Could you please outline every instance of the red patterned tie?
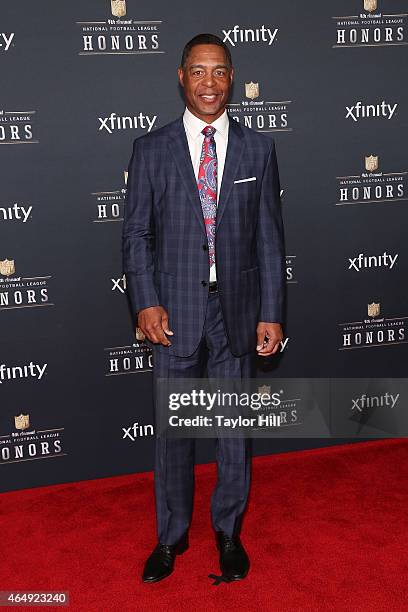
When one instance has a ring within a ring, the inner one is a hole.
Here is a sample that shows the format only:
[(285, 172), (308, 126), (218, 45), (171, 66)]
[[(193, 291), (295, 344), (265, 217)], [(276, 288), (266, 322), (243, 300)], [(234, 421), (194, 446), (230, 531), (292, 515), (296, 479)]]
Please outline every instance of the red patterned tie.
[(209, 258), (210, 268), (215, 262), (215, 229), (217, 202), (217, 161), (216, 148), (214, 134), (216, 130), (214, 127), (207, 125), (202, 131), (204, 138), (200, 160), (198, 176), (198, 187), (206, 229), (209, 253)]

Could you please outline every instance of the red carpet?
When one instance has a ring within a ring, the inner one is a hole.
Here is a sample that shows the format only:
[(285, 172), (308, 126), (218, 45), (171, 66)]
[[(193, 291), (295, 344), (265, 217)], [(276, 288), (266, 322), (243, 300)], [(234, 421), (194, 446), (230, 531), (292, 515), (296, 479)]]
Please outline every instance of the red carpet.
[(190, 539), (190, 549), (177, 560), (174, 575), (155, 585), (145, 585), (139, 581), (143, 563), (155, 540), (152, 475), (145, 474), (95, 480), (1, 494), (2, 555), (0, 567), (0, 590), (65, 590), (70, 592), (70, 610), (90, 612), (172, 610), (200, 611), (243, 610), (266, 611), (391, 611), (408, 610), (408, 439), (369, 442), (255, 458), (250, 506), (241, 535), (253, 563), (245, 581), (213, 586), (207, 574), (220, 572), (209, 519), (209, 499), (215, 476), (215, 465), (198, 466), (194, 519)]

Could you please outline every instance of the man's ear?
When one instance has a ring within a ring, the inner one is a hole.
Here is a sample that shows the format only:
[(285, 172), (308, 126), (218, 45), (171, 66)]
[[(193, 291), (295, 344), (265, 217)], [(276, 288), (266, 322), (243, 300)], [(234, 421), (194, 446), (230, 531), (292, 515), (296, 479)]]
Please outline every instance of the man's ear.
[(184, 80), (184, 73), (182, 68), (180, 66), (178, 69), (178, 74), (179, 82), (182, 87), (184, 87), (183, 78)]
[(231, 84), (233, 82), (234, 74), (234, 69), (235, 68), (231, 67), (230, 72), (230, 80)]

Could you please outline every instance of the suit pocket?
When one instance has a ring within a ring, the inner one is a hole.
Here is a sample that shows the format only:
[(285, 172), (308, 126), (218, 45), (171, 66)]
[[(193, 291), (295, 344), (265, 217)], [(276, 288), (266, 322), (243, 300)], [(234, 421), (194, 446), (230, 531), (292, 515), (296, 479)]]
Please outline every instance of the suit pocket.
[(167, 271), (162, 269), (161, 267), (158, 267), (157, 270), (158, 273), (166, 276), (175, 277), (176, 275), (172, 272)]
[(259, 270), (259, 266), (255, 266), (244, 270), (241, 270), (241, 274), (246, 274), (257, 271)]

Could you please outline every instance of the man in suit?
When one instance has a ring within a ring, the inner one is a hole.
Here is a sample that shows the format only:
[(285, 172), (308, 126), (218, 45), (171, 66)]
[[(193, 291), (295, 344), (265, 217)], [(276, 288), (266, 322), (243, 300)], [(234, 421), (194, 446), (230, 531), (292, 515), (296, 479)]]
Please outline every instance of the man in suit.
[[(182, 116), (165, 126), (135, 140), (128, 173), (127, 196), (123, 234), (123, 262), (132, 309), (153, 353), (153, 377), (202, 377), (206, 367), (209, 378), (250, 378), (255, 376), (255, 356), (266, 357), (277, 353), (282, 338), (285, 279), (284, 242), (278, 171), (274, 140), (229, 118), (226, 108), (233, 80), (233, 68), (229, 49), (216, 35), (200, 34), (186, 44), (178, 72), (179, 81), (184, 91), (186, 108)], [(155, 456), (155, 493), (158, 542), (143, 568), (144, 582), (156, 582), (172, 573), (176, 555), (188, 549), (188, 532), (191, 520), (194, 480), (194, 440), (157, 437)], [(250, 482), (250, 449), (248, 437), (216, 439), (218, 479), (211, 501), (211, 515), (222, 573), (228, 580), (240, 580), (248, 574), (249, 560), (240, 538), (242, 518), (246, 507)]]

